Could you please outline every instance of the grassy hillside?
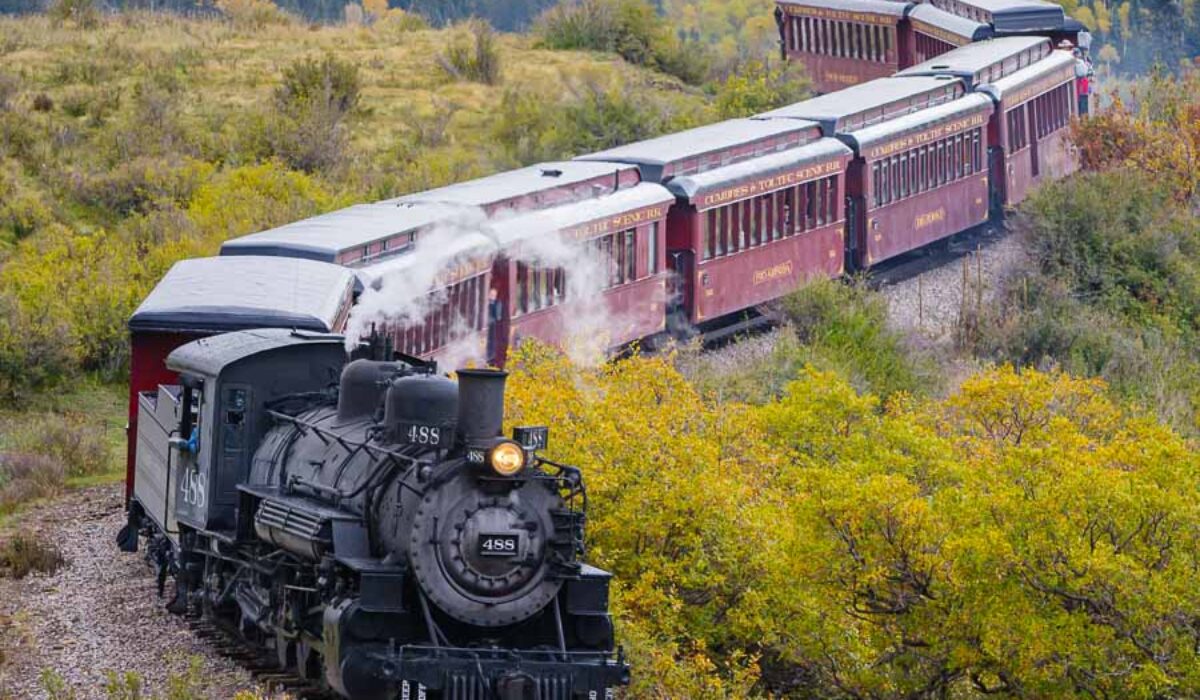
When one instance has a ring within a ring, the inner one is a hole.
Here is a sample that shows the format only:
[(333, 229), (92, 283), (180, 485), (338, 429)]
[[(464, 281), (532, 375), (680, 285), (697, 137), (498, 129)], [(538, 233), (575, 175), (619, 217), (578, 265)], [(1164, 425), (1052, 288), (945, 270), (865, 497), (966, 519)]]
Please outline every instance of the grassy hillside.
[(528, 36), (495, 34), (480, 24), (430, 31), (418, 18), (393, 10), (368, 26), (309, 26), (282, 15), (269, 4), (248, 0), (231, 11), (232, 21), (202, 21), (139, 13), (61, 23), (44, 16), (0, 19), (0, 398), (9, 402), (79, 368), (119, 376), (125, 364), (124, 320), (170, 264), (181, 257), (212, 254), (225, 239), (349, 204), (441, 185), (542, 159), (557, 158), (715, 119), (711, 93), (625, 62), (615, 54), (538, 50)]

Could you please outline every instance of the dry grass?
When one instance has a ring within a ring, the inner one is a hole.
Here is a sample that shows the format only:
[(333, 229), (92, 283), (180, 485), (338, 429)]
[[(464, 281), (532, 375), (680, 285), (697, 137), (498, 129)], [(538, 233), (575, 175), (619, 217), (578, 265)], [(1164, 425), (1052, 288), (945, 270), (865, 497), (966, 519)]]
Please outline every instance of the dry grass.
[[(627, 65), (617, 56), (533, 49), (528, 37), (497, 33), (494, 44), (505, 74), (504, 85), (453, 81), (438, 67), (437, 56), (454, 37), (456, 30), (389, 31), (387, 27), (323, 26), (314, 29), (299, 23), (265, 26), (253, 31), (222, 21), (183, 19), (166, 15), (133, 12), (120, 15), (89, 31), (54, 24), (44, 17), (0, 18), (0, 61), (7, 71), (23, 76), (24, 85), (38, 84), (55, 105), (71, 99), (81, 90), (131, 92), (150, 70), (167, 68), (185, 77), (191, 89), (204, 95), (203, 105), (191, 105), (189, 118), (200, 122), (242, 108), (257, 108), (269, 101), (285, 67), (300, 59), (331, 53), (358, 66), (363, 87), (362, 104), (366, 116), (356, 124), (351, 137), (356, 147), (368, 153), (408, 136), (412, 128), (404, 118), (413, 111), (432, 113), (437, 99), (454, 105), (456, 111), (450, 127), (457, 142), (480, 143), (488, 138), (480, 127), (487, 122), (491, 108), (500, 102), (506, 85), (536, 86), (548, 99), (568, 93), (573, 82), (600, 72), (616, 79), (646, 79), (646, 72)], [(16, 99), (33, 100), (35, 95), (26, 93)], [(682, 89), (677, 85), (663, 85), (668, 89)], [(656, 76), (656, 82), (673, 82)]]
[(20, 531), (0, 541), (0, 578), (6, 577), (20, 579), (33, 573), (54, 573), (67, 562), (58, 547), (31, 532)]

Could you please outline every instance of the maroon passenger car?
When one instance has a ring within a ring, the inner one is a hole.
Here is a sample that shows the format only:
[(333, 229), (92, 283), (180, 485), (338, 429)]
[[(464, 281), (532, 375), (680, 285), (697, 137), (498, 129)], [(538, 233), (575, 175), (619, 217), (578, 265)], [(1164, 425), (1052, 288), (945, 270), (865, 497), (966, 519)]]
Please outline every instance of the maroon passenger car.
[(980, 92), (989, 94), (998, 105), (989, 126), (990, 165), (1001, 204), (1011, 206), (1023, 200), (1029, 189), (1045, 177), (1056, 179), (1075, 172), (1079, 160), (1068, 140), (1068, 124), (1076, 109), (1074, 86), (1074, 58), (1069, 52), (1052, 50), (1049, 39), (1041, 37), (1006, 37), (973, 44), (953, 51), (901, 72), (898, 77), (954, 76), (970, 83)]
[(985, 131), (994, 108), (991, 100), (984, 95), (974, 94), (843, 136), (858, 156), (850, 168), (850, 193), (854, 215), (851, 227), (856, 266), (863, 268), (987, 222), (989, 214), (989, 195)]
[(583, 348), (590, 352), (611, 350), (664, 331), (668, 271), (665, 262), (667, 213), (674, 199), (666, 189), (654, 183), (643, 184), (590, 200), (532, 212), (495, 222), (491, 232), (503, 252), (492, 272), (502, 305), (499, 356), (503, 356), (522, 339), (531, 337), (564, 349)]
[(779, 28), (782, 54), (785, 59), (798, 60), (805, 66), (816, 90), (821, 93), (832, 92), (873, 79), (892, 75), (903, 66), (902, 57), (907, 49), (906, 38), (899, 29), (908, 4), (891, 0), (777, 0), (775, 16)]
[(739, 119), (724, 122), (584, 156), (580, 159), (638, 164), (644, 178), (664, 183), (677, 200), (668, 217), (667, 247), (670, 267), (677, 273), (678, 286), (673, 293), (674, 312), (682, 322), (703, 323), (770, 301), (795, 289), (809, 278), (839, 275), (843, 267), (844, 168), (851, 151), (832, 139), (822, 139), (819, 126), (812, 121)]
[(1069, 52), (1055, 51), (1039, 62), (983, 87), (997, 103), (997, 109), (989, 130), (992, 143), (998, 145), (1003, 154), (1003, 204), (1011, 206), (1023, 201), (1031, 189), (1045, 179), (1058, 179), (1075, 172), (1079, 168), (1078, 156), (1069, 138), (1069, 123), (1077, 108), (1074, 71), (1075, 59)]
[(691, 323), (701, 323), (778, 299), (814, 278), (839, 276), (844, 270), (845, 169), (852, 152), (835, 139), (823, 138), (801, 147), (713, 170), (674, 179), (667, 186), (678, 199), (671, 228), (672, 252), (681, 281), (683, 306)]
[[(591, 191), (592, 197), (553, 207), (506, 213), (475, 222), (473, 229), (449, 236), (428, 237), (410, 253), (363, 266), (359, 273), (370, 279), (355, 313), (366, 319), (379, 318), (376, 331), (384, 341), (384, 354), (397, 350), (426, 359), (461, 362), (469, 360), (503, 365), (511, 343), (530, 336), (559, 347), (575, 340), (567, 336), (587, 322), (568, 315), (586, 310), (605, 322), (588, 330), (600, 351), (607, 350), (659, 332), (663, 328), (666, 275), (664, 260), (666, 215), (673, 197), (659, 185), (641, 183), (615, 191)], [(595, 305), (570, 306), (571, 291), (580, 296), (600, 295)], [(600, 278), (572, 288), (573, 277), (585, 274), (584, 266)], [(488, 290), (495, 289), (497, 309), (489, 308)], [(634, 172), (634, 168), (608, 165), (609, 172)], [(363, 320), (357, 317), (351, 327), (363, 334)], [(595, 169), (598, 162), (579, 165)]]
[(775, 15), (783, 58), (804, 65), (818, 92), (825, 93), (889, 75), (957, 48), (992, 37), (1037, 35), (1048, 38), (1054, 46), (1066, 39), (1074, 45), (1090, 44), (1090, 35), (1081, 23), (1065, 15), (1060, 5), (1044, 0), (929, 0), (923, 3), (897, 0), (776, 0)]
[(952, 14), (927, 3), (922, 3), (911, 6), (905, 18), (911, 39), (908, 43), (911, 49), (908, 55), (902, 57), (902, 65), (906, 66), (928, 60), (952, 50), (978, 41), (982, 41), (991, 36), (991, 28), (986, 24)]

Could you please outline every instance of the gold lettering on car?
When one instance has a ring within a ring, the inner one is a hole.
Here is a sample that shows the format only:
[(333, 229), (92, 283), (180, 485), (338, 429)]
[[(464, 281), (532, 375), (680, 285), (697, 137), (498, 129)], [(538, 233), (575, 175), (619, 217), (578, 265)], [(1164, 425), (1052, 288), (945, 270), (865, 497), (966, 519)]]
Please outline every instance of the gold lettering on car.
[(841, 160), (834, 160), (816, 165), (799, 168), (794, 170), (754, 180), (719, 191), (697, 197), (695, 203), (698, 207), (703, 208), (725, 204), (756, 195), (765, 194), (813, 179), (842, 172)]
[(937, 223), (943, 222), (946, 218), (946, 212), (944, 208), (939, 208), (936, 210), (918, 215), (915, 220), (914, 225), (915, 229), (919, 230)]
[(831, 72), (825, 72), (823, 75), (825, 81), (845, 85), (855, 85), (863, 81), (861, 78), (852, 74), (848, 74)]
[(876, 14), (827, 8), (812, 7), (788, 4), (783, 6), (785, 13), (794, 16), (805, 16), (853, 22), (894, 26), (897, 20), (896, 15), (886, 14)]
[(1033, 97), (1070, 80), (1074, 79), (1074, 66), (1070, 66), (1057, 72), (1028, 86), (1002, 96), (1003, 103), (1009, 106), (1022, 103)]
[(908, 150), (914, 147), (927, 144), (957, 133), (986, 124), (989, 115), (980, 113), (971, 116), (942, 124), (921, 133), (904, 137), (873, 148), (868, 153), (868, 159), (875, 159), (889, 156), (895, 153)]
[(913, 29), (924, 34), (956, 46), (962, 46), (970, 42), (964, 37), (918, 21), (912, 21)]
[(589, 222), (582, 225), (563, 229), (561, 233), (566, 238), (578, 241), (585, 240), (616, 230), (622, 230), (660, 219), (667, 213), (665, 205), (660, 205), (620, 214), (604, 219)]
[(791, 276), (793, 269), (793, 265), (791, 261), (785, 261), (770, 267), (755, 271), (752, 277), (753, 284), (757, 285), (769, 282), (784, 277)]

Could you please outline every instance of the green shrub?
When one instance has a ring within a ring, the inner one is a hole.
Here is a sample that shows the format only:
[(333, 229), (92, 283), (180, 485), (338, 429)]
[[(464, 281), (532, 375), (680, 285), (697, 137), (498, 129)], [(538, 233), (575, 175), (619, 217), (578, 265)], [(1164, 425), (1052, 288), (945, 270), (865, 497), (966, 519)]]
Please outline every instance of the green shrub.
[(215, 5), (233, 25), (243, 29), (258, 30), (271, 25), (286, 25), (295, 22), (293, 17), (281, 9), (271, 0), (216, 0)]
[(718, 86), (715, 97), (716, 108), (720, 116), (726, 119), (750, 116), (805, 99), (809, 93), (810, 81), (792, 64), (784, 64), (782, 68), (774, 68), (764, 62), (755, 60), (743, 63)]
[[(27, 310), (13, 297), (0, 290), (0, 405), (11, 405), (20, 402), (34, 392), (52, 384), (70, 373), (78, 360), (72, 349), (67, 318), (44, 311)], [(18, 263), (10, 263), (6, 269)]]
[(782, 308), (805, 349), (806, 360), (822, 368), (834, 369), (850, 379), (857, 388), (877, 394), (885, 399), (898, 392), (924, 395), (936, 388), (936, 372), (929, 359), (920, 355), (899, 332), (889, 328), (887, 302), (882, 296), (861, 284), (846, 284), (829, 280), (817, 280), (785, 298)]
[(968, 348), (981, 357), (1021, 365), (1056, 366), (1078, 375), (1103, 377), (1119, 395), (1145, 406), (1177, 428), (1191, 433), (1200, 428), (1200, 353), (1196, 345), (1200, 321), (1200, 219), (1173, 204), (1164, 186), (1118, 171), (1081, 174), (1067, 181), (1044, 185), (1022, 206), (1014, 227), (1025, 238), (1033, 263), (1003, 282), (996, 303), (983, 310)]
[(186, 211), (201, 237), (211, 246), (209, 254), (215, 253), (215, 247), (225, 240), (309, 217), (345, 203), (331, 196), (319, 180), (304, 173), (290, 170), (277, 161), (223, 170), (199, 187), (192, 196)]
[(275, 100), (281, 110), (289, 112), (315, 105), (342, 116), (348, 115), (358, 108), (360, 103), (361, 83), (357, 66), (327, 53), (322, 59), (306, 58), (293, 63), (284, 69), (280, 85), (275, 90)]
[(576, 154), (605, 149), (692, 126), (696, 120), (694, 113), (677, 113), (674, 106), (633, 85), (586, 78), (571, 86), (571, 93), (548, 105), (548, 96), (534, 89), (515, 89), (507, 91), (502, 99), (493, 128), (495, 139), (513, 162), (524, 164), (545, 160), (570, 157)]
[(667, 21), (658, 14), (654, 6), (644, 0), (562, 0), (542, 14), (535, 23), (534, 30), (542, 46), (562, 50), (590, 50), (616, 53), (630, 63), (659, 69), (690, 83), (700, 83), (706, 76), (710, 60), (704, 47), (694, 42), (686, 44), (675, 35)]
[(715, 351), (705, 351), (699, 343), (684, 347), (677, 355), (677, 368), (700, 393), (720, 402), (739, 402), (753, 404), (763, 404), (781, 396), (786, 385), (798, 376), (805, 362), (805, 351), (793, 329), (789, 325), (758, 335), (741, 338)]
[(121, 216), (145, 212), (173, 204), (186, 204), (198, 187), (212, 176), (213, 168), (210, 164), (191, 159), (140, 156), (120, 163), (110, 169), (93, 174), (79, 175), (68, 179), (73, 183), (74, 195), (81, 202)]
[(593, 370), (573, 368), (557, 355), (527, 343), (511, 361), (507, 408), (511, 422), (556, 425), (546, 457), (581, 467), (589, 489), (588, 553), (592, 562), (614, 573), (613, 606), (619, 639), (632, 656), (636, 697), (963, 698), (1028, 696), (1041, 698), (1194, 697), (1200, 690), (1195, 666), (1193, 610), (1200, 606), (1192, 556), (1200, 542), (1200, 454), (1181, 436), (1110, 401), (1102, 383), (1058, 374), (1000, 367), (970, 378), (949, 398), (882, 401), (878, 395), (860, 393), (835, 373), (805, 368), (777, 399), (752, 407), (699, 395), (662, 357), (637, 357)]
[(27, 236), (51, 222), (54, 218), (50, 208), (46, 205), (37, 189), (28, 186), (20, 175), (20, 164), (15, 161), (0, 159), (0, 239), (18, 240)]
[(6, 111), (11, 108), (16, 96), (19, 94), (21, 87), (21, 82), (19, 78), (7, 72), (0, 72), (0, 111)]
[(421, 15), (415, 12), (408, 12), (398, 8), (391, 8), (386, 11), (372, 25), (375, 31), (395, 35), (400, 35), (410, 32), (429, 29), (429, 22)]
[(1200, 329), (1200, 218), (1170, 203), (1170, 191), (1154, 181), (1121, 169), (1100, 173), (1089, 173), (1044, 186), (1023, 205), (1017, 227), (1026, 237), (1039, 273), (1050, 279), (1063, 280), (1077, 297), (1142, 324), (1164, 321), (1192, 330)]
[(274, 153), (293, 168), (307, 172), (332, 171), (344, 164), (349, 145), (346, 121), (359, 107), (361, 85), (357, 66), (329, 54), (320, 60), (309, 58), (298, 61), (285, 69), (281, 83), (275, 90), (275, 100), (280, 112), (268, 122), (267, 139)]
[(497, 85), (501, 79), (501, 61), (495, 33), (489, 24), (481, 20), (471, 20), (461, 27), (449, 44), (437, 57), (437, 62), (440, 67), (451, 79), (477, 82), (489, 85)]

